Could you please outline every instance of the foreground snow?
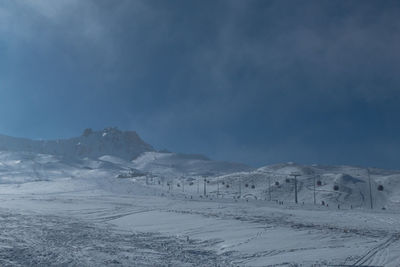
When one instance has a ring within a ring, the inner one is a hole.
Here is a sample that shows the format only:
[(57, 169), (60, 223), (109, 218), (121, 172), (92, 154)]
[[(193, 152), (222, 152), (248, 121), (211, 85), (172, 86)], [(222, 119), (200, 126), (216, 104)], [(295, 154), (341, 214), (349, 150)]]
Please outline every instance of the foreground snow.
[(291, 199), (287, 199), (282, 206), (272, 201), (247, 199), (234, 200), (228, 193), (222, 198), (200, 198), (195, 186), (184, 191), (176, 187), (169, 190), (161, 184), (149, 183), (143, 178), (116, 179), (117, 174), (124, 170), (124, 162), (105, 157), (102, 161), (85, 160), (73, 162), (63, 162), (53, 156), (12, 153), (5, 152), (0, 155), (2, 166), (0, 190), (0, 218), (1, 222), (0, 249), (0, 266), (7, 266), (228, 266), (312, 266), (349, 265), (400, 266), (400, 213), (394, 209), (390, 210), (344, 209), (338, 210), (336, 206), (315, 206), (309, 203), (296, 205), (290, 203)]
[[(315, 263), (323, 266), (329, 264), (353, 264), (358, 262), (363, 264), (387, 266), (398, 266), (400, 261), (399, 214), (373, 213), (362, 211), (339, 211), (282, 207), (262, 202), (243, 202), (188, 200), (179, 198), (152, 196), (142, 188), (131, 188), (132, 193), (128, 195), (120, 195), (93, 190), (53, 194), (49, 192), (40, 194), (1, 195), (1, 216), (2, 224), (1, 255), (2, 265), (57, 265), (66, 264), (86, 266), (112, 265), (161, 266), (169, 265), (178, 266), (230, 266), (254, 266), (303, 264), (308, 267)], [(119, 181), (115, 188), (122, 186)]]

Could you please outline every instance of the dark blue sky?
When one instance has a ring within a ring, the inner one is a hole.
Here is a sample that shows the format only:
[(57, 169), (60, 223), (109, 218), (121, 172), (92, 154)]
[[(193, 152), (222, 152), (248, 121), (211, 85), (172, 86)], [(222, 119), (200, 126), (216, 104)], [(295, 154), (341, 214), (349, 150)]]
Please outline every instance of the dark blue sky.
[(231, 0), (227, 1), (117, 0), (38, 0), (32, 1), (8, 0), (0, 2), (0, 132), (7, 135), (48, 139), (77, 136), (87, 127), (98, 129), (113, 125), (126, 130), (135, 130), (148, 142), (157, 147), (179, 152), (206, 154), (212, 158), (243, 162), (256, 166), (291, 161), (302, 163), (351, 164), (400, 169), (400, 51), (400, 1), (275, 1)]

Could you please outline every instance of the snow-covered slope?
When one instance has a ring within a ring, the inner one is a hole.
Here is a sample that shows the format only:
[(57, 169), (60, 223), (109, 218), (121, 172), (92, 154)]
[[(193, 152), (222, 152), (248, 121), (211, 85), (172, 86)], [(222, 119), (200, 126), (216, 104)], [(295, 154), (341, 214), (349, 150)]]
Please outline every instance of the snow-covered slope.
[[(132, 162), (113, 156), (103, 156), (98, 159), (81, 158), (70, 160), (64, 157), (26, 152), (2, 151), (0, 155), (0, 216), (2, 220), (0, 266), (40, 266), (65, 265), (88, 266), (253, 266), (330, 266), (360, 265), (397, 267), (400, 259), (399, 210), (394, 205), (392, 210), (351, 209), (347, 206), (339, 210), (329, 201), (329, 207), (312, 205), (307, 183), (317, 173), (327, 191), (334, 184), (358, 188), (366, 177), (354, 177), (359, 172), (350, 167), (303, 166), (292, 164), (273, 165), (255, 170), (217, 176), (207, 176), (207, 198), (201, 197), (195, 180), (179, 188), (175, 184), (186, 182), (187, 176), (170, 176), (171, 187), (149, 181), (146, 176), (118, 178), (118, 174), (128, 171), (135, 167), (151, 171), (154, 161), (144, 160), (152, 153), (148, 153)], [(400, 190), (397, 172), (371, 170), (373, 182), (385, 186), (386, 201), (395, 201)], [(299, 198), (306, 205), (293, 205), (293, 188), (285, 180), (293, 171), (303, 175), (299, 177)], [(262, 199), (246, 201), (251, 195), (267, 196), (266, 180), (270, 177), (273, 184), (272, 199), (284, 201), (284, 206)], [(164, 170), (172, 175), (179, 172), (159, 167), (152, 173), (161, 172), (160, 176), (147, 174), (153, 179), (161, 178)], [(195, 156), (185, 156), (184, 162), (200, 162), (208, 160)], [(239, 182), (242, 181), (242, 199), (232, 199), (237, 195)], [(328, 201), (330, 192), (319, 191), (317, 196)], [(166, 157), (167, 162), (176, 162), (173, 155), (156, 155)], [(358, 200), (338, 199), (356, 204)], [(203, 183), (204, 177), (191, 177)], [(216, 197), (218, 183), (221, 195)], [(274, 185), (276, 181), (282, 182), (281, 187)]]
[[(199, 155), (186, 155), (148, 151), (131, 161), (132, 152), (120, 151), (116, 143), (110, 142), (104, 153), (96, 152), (79, 155), (67, 146), (83, 140), (86, 147), (96, 147), (101, 139), (124, 134), (109, 129), (95, 133), (86, 130), (82, 137), (61, 141), (65, 147), (58, 153), (39, 153), (37, 141), (8, 139), (8, 151), (0, 151), (0, 217), (2, 222), (0, 246), (0, 266), (38, 266), (65, 265), (88, 266), (295, 266), (329, 266), (362, 265), (398, 267), (400, 259), (400, 231), (398, 222), (400, 218), (400, 171), (395, 171), (363, 168), (348, 166), (305, 166), (292, 163), (273, 165), (255, 169), (239, 164), (213, 161)], [(294, 184), (291, 174), (297, 174), (299, 203), (294, 205)], [(374, 210), (370, 210), (369, 182), (371, 182)], [(312, 204), (315, 183), (317, 205)], [(49, 147), (60, 149), (50, 140)]]
[[(177, 181), (170, 184), (192, 184), (193, 192), (198, 190), (199, 184), (207, 177), (209, 194), (230, 197), (239, 197), (265, 199), (288, 202), (294, 202), (294, 182), (292, 174), (300, 174), (297, 179), (298, 203), (314, 203), (314, 183), (316, 204), (340, 205), (344, 207), (370, 207), (371, 203), (376, 208), (391, 208), (400, 204), (400, 171), (395, 171), (376, 169), (369, 169), (369, 175), (367, 169), (353, 166), (329, 166), (317, 165), (307, 166), (291, 163), (279, 164), (253, 169), (243, 164), (215, 161), (209, 159), (201, 155), (189, 155), (166, 152), (155, 152), (151, 145), (147, 144), (134, 132), (124, 132), (114, 128), (107, 128), (102, 131), (95, 132), (89, 129), (85, 130), (82, 136), (65, 140), (45, 141), (38, 141), (4, 136), (0, 136), (0, 183), (17, 184), (42, 180), (53, 180), (57, 178), (89, 177), (93, 174), (108, 177), (132, 178), (141, 176), (159, 180), (160, 185), (166, 181)], [(189, 194), (191, 188), (187, 187)]]
[(252, 197), (262, 199), (269, 199), (287, 202), (294, 202), (295, 192), (294, 174), (298, 174), (297, 181), (298, 203), (314, 203), (314, 183), (316, 204), (340, 205), (343, 207), (371, 207), (371, 201), (370, 195), (372, 195), (372, 206), (379, 209), (386, 208), (400, 204), (400, 171), (376, 169), (369, 169), (352, 166), (328, 166), (318, 165), (306, 166), (293, 163), (288, 163), (262, 167), (254, 171), (233, 173), (210, 179), (210, 191), (215, 193), (218, 186), (220, 193), (230, 196)]
[(180, 154), (172, 153), (146, 152), (144, 153), (136, 159), (132, 161), (134, 168), (155, 175), (172, 178), (183, 176), (215, 176), (242, 171), (250, 171), (252, 168), (243, 164), (219, 161), (214, 161), (209, 159), (201, 155)]
[[(34, 182), (54, 182), (58, 180), (68, 179), (70, 180), (88, 178), (111, 178), (125, 169), (121, 166), (107, 161), (88, 159), (90, 158), (69, 160), (59, 156), (44, 154), (38, 154), (30, 152), (20, 152), (0, 151), (0, 184), (21, 185)], [(64, 189), (60, 188), (61, 192)]]

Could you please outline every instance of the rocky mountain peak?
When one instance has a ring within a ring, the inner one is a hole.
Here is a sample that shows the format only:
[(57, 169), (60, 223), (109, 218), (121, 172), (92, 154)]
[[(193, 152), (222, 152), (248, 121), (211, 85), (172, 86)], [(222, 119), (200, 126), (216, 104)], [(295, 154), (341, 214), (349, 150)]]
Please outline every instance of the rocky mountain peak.
[(97, 158), (106, 155), (116, 156), (127, 160), (131, 160), (137, 157), (144, 152), (154, 151), (153, 147), (142, 140), (138, 134), (134, 131), (122, 131), (115, 127), (109, 127), (99, 131), (95, 131), (90, 128), (85, 129), (81, 136), (73, 138), (47, 141), (41, 141), (4, 136), (0, 136), (0, 150), (35, 152), (45, 154), (50, 154), (68, 157), (82, 157)]

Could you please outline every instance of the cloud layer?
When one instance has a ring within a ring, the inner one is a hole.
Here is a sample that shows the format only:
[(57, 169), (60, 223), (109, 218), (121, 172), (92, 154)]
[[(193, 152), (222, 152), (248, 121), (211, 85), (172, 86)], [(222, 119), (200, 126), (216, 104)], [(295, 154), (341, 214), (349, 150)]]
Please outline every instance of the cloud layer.
[(396, 1), (308, 1), (304, 2), (282, 1), (192, 1), (64, 0), (56, 1), (44, 0), (26, 1), (19, 0), (0, 3), (0, 56), (4, 59), (0, 64), (0, 119), (0, 132), (33, 137), (73, 136), (86, 126), (101, 128), (110, 124), (135, 129), (156, 146), (184, 152), (201, 152), (216, 158), (242, 161), (257, 165), (282, 161), (362, 164), (398, 168), (400, 162), (394, 156), (394, 149), (400, 146), (398, 118), (400, 56), (398, 50), (400, 43), (400, 22), (397, 17), (400, 7)]

